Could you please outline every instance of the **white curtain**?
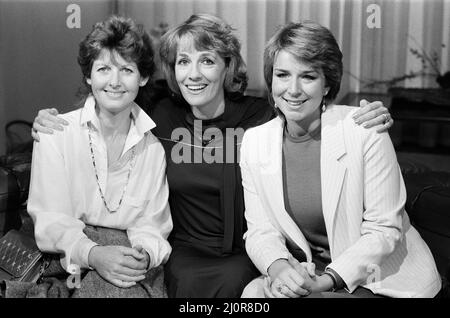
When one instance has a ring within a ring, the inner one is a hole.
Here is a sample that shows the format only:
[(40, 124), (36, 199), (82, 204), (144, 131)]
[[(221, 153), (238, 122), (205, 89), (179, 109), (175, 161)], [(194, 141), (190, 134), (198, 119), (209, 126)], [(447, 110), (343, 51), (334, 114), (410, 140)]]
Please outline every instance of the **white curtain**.
[[(424, 49), (429, 55), (435, 50), (441, 63), (439, 70), (443, 73), (450, 69), (450, 0), (399, 0), (395, 1), (379, 0), (146, 0), (117, 0), (117, 13), (132, 17), (142, 23), (149, 29), (157, 27), (162, 21), (172, 26), (185, 20), (193, 13), (207, 12), (220, 16), (235, 28), (238, 36), (242, 43), (242, 53), (247, 64), (250, 79), (249, 94), (263, 95), (265, 88), (262, 72), (263, 66), (262, 56), (265, 43), (278, 26), (290, 21), (296, 22), (306, 19), (314, 20), (329, 28), (338, 40), (344, 55), (344, 76), (339, 99), (348, 92), (371, 91), (365, 85), (367, 80), (385, 80), (404, 75), (412, 71), (421, 71), (421, 60), (410, 53), (410, 49)], [(436, 87), (435, 79), (418, 77), (398, 84), (410, 87)], [(373, 18), (374, 8), (379, 11), (379, 28), (368, 28), (367, 20)]]

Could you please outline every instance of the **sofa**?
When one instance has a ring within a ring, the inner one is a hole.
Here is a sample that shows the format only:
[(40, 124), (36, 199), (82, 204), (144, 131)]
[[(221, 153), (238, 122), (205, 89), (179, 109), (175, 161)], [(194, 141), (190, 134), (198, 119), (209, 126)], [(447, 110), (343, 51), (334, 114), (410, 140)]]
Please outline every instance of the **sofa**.
[(407, 193), (406, 210), (411, 220), (412, 225), (416, 228), (429, 247), (434, 257), (437, 267), (442, 279), (443, 287), (439, 296), (446, 298), (450, 298), (450, 173), (439, 171), (429, 171), (425, 170), (420, 172), (403, 172)]
[[(443, 283), (443, 287), (438, 297), (450, 298), (450, 176), (450, 172), (433, 171), (421, 164), (408, 160), (399, 162), (406, 186), (407, 196), (406, 209), (412, 223), (427, 243), (435, 259)], [(0, 157), (0, 237), (11, 229), (19, 229), (28, 233), (33, 233), (33, 224), (26, 211), (26, 203), (29, 185), (31, 162), (31, 152), (26, 152)]]

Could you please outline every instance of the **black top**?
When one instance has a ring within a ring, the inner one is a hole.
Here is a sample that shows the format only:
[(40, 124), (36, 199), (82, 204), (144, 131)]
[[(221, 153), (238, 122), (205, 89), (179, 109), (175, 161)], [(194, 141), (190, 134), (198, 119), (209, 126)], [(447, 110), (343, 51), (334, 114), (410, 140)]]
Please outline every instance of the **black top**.
[(169, 200), (174, 226), (170, 239), (171, 243), (178, 241), (196, 246), (221, 247), (224, 254), (242, 250), (244, 246), (243, 235), (245, 231), (243, 191), (238, 159), (239, 148), (244, 130), (264, 123), (274, 117), (273, 109), (265, 99), (247, 96), (238, 96), (225, 99), (225, 112), (220, 116), (210, 120), (200, 120), (194, 117), (189, 106), (182, 99), (166, 98), (157, 103), (149, 113), (157, 125), (152, 131), (161, 142), (165, 150), (167, 163), (167, 178), (170, 191)]

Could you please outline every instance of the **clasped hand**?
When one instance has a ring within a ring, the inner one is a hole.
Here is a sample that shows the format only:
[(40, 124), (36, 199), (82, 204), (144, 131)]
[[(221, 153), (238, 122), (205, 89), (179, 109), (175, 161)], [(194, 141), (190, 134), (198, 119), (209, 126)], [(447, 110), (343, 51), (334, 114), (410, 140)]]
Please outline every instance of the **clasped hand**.
[(133, 286), (139, 281), (145, 279), (145, 274), (150, 261), (150, 258), (147, 252), (140, 246), (132, 248), (121, 246), (94, 246), (89, 253), (89, 265), (95, 269), (101, 277), (116, 286), (126, 288)]
[(271, 298), (295, 298), (307, 296), (312, 292), (318, 290), (318, 284), (317, 277), (315, 273), (315, 264), (305, 262), (299, 263), (295, 258), (291, 257), (287, 260), (283, 259), (276, 260), (268, 269), (269, 277), (264, 287), (265, 296)]

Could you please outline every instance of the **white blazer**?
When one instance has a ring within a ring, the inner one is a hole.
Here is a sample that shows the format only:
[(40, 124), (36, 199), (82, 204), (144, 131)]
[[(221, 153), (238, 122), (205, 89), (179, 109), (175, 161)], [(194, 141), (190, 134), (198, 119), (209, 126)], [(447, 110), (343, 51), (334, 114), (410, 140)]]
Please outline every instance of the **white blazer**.
[[(393, 297), (434, 297), (441, 289), (441, 280), (429, 248), (412, 226), (404, 209), (406, 194), (404, 183), (388, 133), (378, 133), (373, 129), (366, 129), (356, 125), (351, 117), (357, 108), (346, 106), (329, 106), (322, 116), (321, 131), (321, 174), (322, 208), (329, 242), (332, 261), (328, 266), (336, 271), (343, 279), (350, 293), (360, 286), (366, 287), (375, 293)], [(263, 274), (267, 276), (267, 269), (276, 259), (287, 258), (290, 254), (286, 247), (286, 239), (302, 249), (311, 262), (311, 250), (302, 232), (285, 210), (282, 176), (282, 144), (284, 121), (278, 117), (263, 125), (247, 130), (244, 136), (241, 148), (241, 167), (245, 197), (246, 217), (248, 230), (244, 235), (248, 255)]]

